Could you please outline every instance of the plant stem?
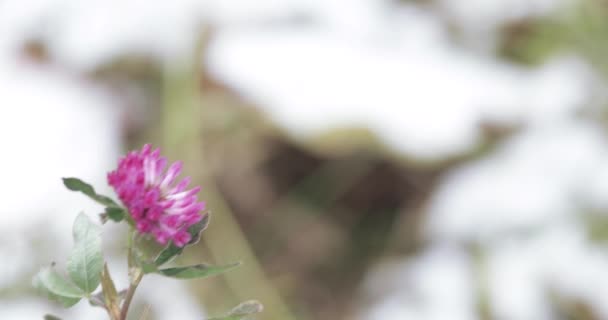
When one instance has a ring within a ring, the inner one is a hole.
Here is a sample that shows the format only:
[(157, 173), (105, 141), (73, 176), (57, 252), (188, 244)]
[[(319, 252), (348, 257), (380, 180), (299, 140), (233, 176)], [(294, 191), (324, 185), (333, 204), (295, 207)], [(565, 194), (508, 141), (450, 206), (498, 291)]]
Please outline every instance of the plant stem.
[(143, 272), (140, 271), (142, 270), (136, 270), (137, 274), (135, 276), (132, 280), (125, 297), (122, 307), (119, 320), (126, 320), (129, 308), (136, 290), (140, 282), (143, 277)]
[(143, 277), (144, 273), (136, 264), (134, 260), (132, 247), (133, 245), (133, 237), (135, 236), (135, 232), (132, 228), (129, 233), (128, 242), (128, 262), (129, 272), (130, 284), (128, 289), (120, 312), (120, 316), (118, 320), (126, 320), (129, 308), (133, 298), (136, 290)]

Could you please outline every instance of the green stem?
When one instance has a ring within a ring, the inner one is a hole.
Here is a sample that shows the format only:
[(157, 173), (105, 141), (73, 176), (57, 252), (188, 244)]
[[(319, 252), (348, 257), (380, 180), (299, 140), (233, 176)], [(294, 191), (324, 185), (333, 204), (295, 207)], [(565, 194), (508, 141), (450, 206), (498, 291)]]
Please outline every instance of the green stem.
[(126, 294), (122, 307), (119, 320), (126, 320), (129, 308), (133, 298), (136, 290), (143, 277), (143, 272), (140, 271), (142, 270), (138, 270), (137, 274), (131, 283)]
[(128, 262), (129, 272), (130, 284), (128, 289), (121, 309), (120, 316), (118, 320), (126, 320), (128, 312), (130, 306), (136, 290), (143, 277), (144, 273), (136, 264), (133, 255), (133, 239), (135, 235), (135, 230), (130, 228), (128, 239)]

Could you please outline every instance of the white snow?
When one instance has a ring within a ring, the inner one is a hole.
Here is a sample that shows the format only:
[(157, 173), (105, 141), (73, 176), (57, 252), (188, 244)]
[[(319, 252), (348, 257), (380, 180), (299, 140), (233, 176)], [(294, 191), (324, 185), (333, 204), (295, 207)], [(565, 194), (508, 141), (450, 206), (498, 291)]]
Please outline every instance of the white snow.
[(381, 267), (370, 275), (366, 284), (366, 291), (378, 297), (378, 302), (362, 312), (362, 319), (377, 320), (408, 320), (427, 319), (431, 320), (452, 319), (475, 319), (475, 304), (474, 271), (468, 253), (454, 245), (438, 245), (428, 249), (415, 259)]
[[(608, 260), (601, 249), (589, 243), (574, 211), (580, 203), (607, 208), (608, 168), (604, 133), (592, 123), (571, 116), (587, 103), (590, 72), (577, 57), (559, 57), (536, 69), (524, 69), (454, 45), (442, 20), (430, 12), (408, 4), (395, 7), (391, 1), (261, 0), (156, 1), (0, 0), (0, 91), (4, 95), (0, 112), (0, 158), (2, 206), (0, 210), (1, 253), (15, 256), (13, 265), (0, 267), (0, 273), (17, 278), (23, 273), (30, 254), (25, 243), (4, 240), (20, 236), (33, 222), (44, 221), (57, 237), (57, 260), (68, 255), (71, 221), (80, 209), (94, 214), (96, 206), (80, 196), (63, 190), (59, 177), (78, 176), (102, 187), (105, 172), (113, 166), (121, 148), (112, 97), (61, 69), (33, 67), (13, 55), (24, 40), (35, 35), (49, 41), (51, 54), (65, 67), (89, 69), (121, 52), (146, 52), (168, 59), (178, 59), (189, 52), (201, 24), (212, 23), (216, 29), (206, 65), (215, 76), (254, 102), (296, 137), (305, 138), (337, 126), (367, 126), (389, 145), (406, 154), (430, 160), (467, 151), (479, 141), (477, 125), (482, 119), (503, 123), (523, 123), (525, 129), (488, 156), (450, 173), (431, 202), (427, 233), (432, 248), (418, 256), (370, 275), (365, 288), (381, 297), (361, 317), (372, 320), (475, 319), (472, 262), (461, 246), (463, 242), (482, 241), (487, 251), (488, 280), (493, 311), (502, 319), (552, 319), (543, 289), (548, 284), (563, 294), (584, 297), (608, 318), (605, 302)], [(468, 40), (492, 47), (497, 26), (505, 22), (552, 11), (567, 0), (474, 0), (463, 2), (440, 0), (438, 6), (462, 27)], [(163, 287), (163, 297), (151, 289), (153, 304), (170, 303), (164, 295), (178, 297), (178, 303), (157, 308), (181, 319), (198, 319), (202, 312), (180, 284), (166, 286), (161, 280), (147, 285)], [(0, 318), (38, 319), (52, 305), (33, 300), (2, 301)], [(96, 319), (86, 304), (79, 304), (70, 314), (76, 318)], [(113, 269), (123, 268), (120, 262), (110, 261)], [(10, 278), (0, 279), (0, 286), (8, 286)]]
[(420, 10), (409, 8), (400, 11), (401, 22), (387, 23), (384, 28), (394, 37), (383, 38), (384, 42), (352, 41), (318, 27), (287, 28), (280, 30), (249, 32), (230, 30), (220, 34), (212, 44), (207, 62), (211, 72), (256, 103), (276, 121), (295, 135), (304, 138), (339, 126), (364, 126), (369, 128), (391, 146), (402, 152), (423, 158), (435, 159), (464, 152), (474, 146), (479, 138), (477, 126), (481, 120), (494, 120), (499, 122), (520, 121), (530, 122), (550, 120), (570, 114), (580, 107), (588, 93), (584, 85), (590, 76), (584, 65), (573, 58), (558, 59), (537, 70), (530, 71), (469, 53), (453, 47), (447, 41), (446, 31), (441, 29), (439, 19)]
[(466, 165), (449, 175), (432, 199), (428, 224), (429, 236), (466, 239), (484, 239), (514, 231), (536, 228), (576, 213), (578, 203), (589, 188), (586, 184), (595, 180), (594, 176), (608, 159), (605, 137), (601, 129), (582, 121), (574, 121), (552, 126), (541, 126), (529, 129), (516, 136), (490, 155), (476, 162)]

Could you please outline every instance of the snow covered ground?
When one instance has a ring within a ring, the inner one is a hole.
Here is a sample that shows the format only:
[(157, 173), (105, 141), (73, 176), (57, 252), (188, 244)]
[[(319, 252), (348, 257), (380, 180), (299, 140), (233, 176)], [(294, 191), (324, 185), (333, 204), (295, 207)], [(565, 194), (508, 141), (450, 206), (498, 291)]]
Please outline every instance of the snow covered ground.
[[(414, 260), (396, 263), (389, 272), (370, 276), (368, 289), (371, 293), (393, 284), (361, 318), (368, 320), (475, 319), (472, 260), (461, 244), (479, 240), (488, 253), (487, 274), (492, 307), (501, 319), (552, 319), (543, 286), (548, 282), (558, 291), (587, 298), (608, 318), (608, 309), (602, 301), (608, 277), (608, 256), (587, 241), (581, 222), (572, 215), (580, 201), (605, 208), (608, 191), (607, 146), (603, 132), (591, 123), (571, 116), (586, 103), (591, 72), (577, 57), (559, 57), (536, 69), (525, 69), (498, 61), (481, 51), (475, 52), (454, 46), (438, 17), (411, 4), (394, 7), (391, 1), (262, 0), (254, 2), (235, 0), (197, 1), (137, 1), (13, 0), (0, 2), (0, 84), (4, 105), (0, 107), (1, 193), (5, 195), (0, 213), (0, 234), (18, 240), (31, 223), (48, 218), (64, 253), (69, 247), (70, 222), (80, 208), (94, 213), (93, 205), (62, 189), (59, 176), (79, 176), (99, 186), (121, 149), (117, 123), (118, 111), (112, 107), (112, 98), (100, 90), (49, 66), (41, 69), (19, 60), (13, 53), (25, 37), (34, 35), (50, 40), (51, 52), (66, 66), (87, 69), (123, 51), (145, 51), (173, 59), (188, 52), (201, 21), (218, 26), (206, 64), (213, 74), (263, 108), (271, 117), (297, 137), (304, 138), (335, 126), (367, 126), (388, 144), (406, 154), (431, 159), (464, 152), (478, 141), (477, 123), (481, 120), (526, 123), (526, 129), (512, 138), (495, 153), (450, 173), (432, 200), (426, 230), (433, 247)], [(532, 1), (484, 0), (467, 1), (467, 6), (439, 0), (439, 7), (464, 26), (471, 39), (486, 39), (491, 45), (493, 26), (524, 15), (546, 13), (562, 1), (538, 0)], [(37, 300), (1, 301), (0, 318), (36, 319), (50, 306)], [(179, 319), (199, 319), (201, 312), (178, 284), (171, 288), (184, 304), (168, 306), (170, 312), (183, 311)], [(16, 263), (26, 264), (31, 253), (1, 238), (0, 251), (16, 254)], [(17, 276), (22, 268), (2, 263), (0, 274)], [(81, 306), (71, 313), (75, 318), (95, 318)], [(532, 237), (519, 237), (520, 231), (541, 230)], [(287, 22), (303, 15), (305, 22)]]

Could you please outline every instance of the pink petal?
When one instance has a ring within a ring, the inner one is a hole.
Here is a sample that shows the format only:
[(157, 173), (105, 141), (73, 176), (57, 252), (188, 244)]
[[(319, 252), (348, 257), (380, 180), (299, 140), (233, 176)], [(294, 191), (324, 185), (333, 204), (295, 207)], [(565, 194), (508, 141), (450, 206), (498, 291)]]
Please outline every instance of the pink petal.
[(181, 161), (177, 161), (171, 165), (166, 174), (160, 185), (161, 189), (166, 189), (169, 185), (173, 183), (174, 179), (179, 175), (181, 171), (183, 166)]

